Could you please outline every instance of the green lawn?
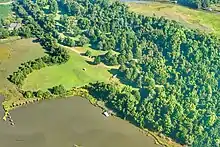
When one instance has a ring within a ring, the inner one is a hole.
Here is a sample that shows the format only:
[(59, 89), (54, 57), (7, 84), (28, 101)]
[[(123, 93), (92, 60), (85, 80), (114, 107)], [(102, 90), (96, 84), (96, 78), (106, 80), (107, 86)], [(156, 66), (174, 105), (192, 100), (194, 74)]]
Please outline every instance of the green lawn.
[(0, 5), (0, 19), (8, 16), (8, 15), (11, 11), (11, 5)]
[(163, 3), (153, 2), (145, 4), (139, 4), (131, 2), (132, 3), (126, 3), (130, 6), (130, 10), (147, 16), (155, 16), (153, 15), (159, 16), (157, 17), (163, 16), (169, 19), (175, 20), (183, 24), (184, 26), (195, 29), (199, 29), (203, 31), (217, 33), (215, 34), (220, 35), (220, 14), (197, 10), (189, 9), (189, 8), (173, 4)]
[[(87, 84), (91, 82), (102, 81), (108, 81), (111, 75), (105, 67), (93, 65), (88, 64), (83, 57), (76, 53), (72, 51), (70, 51), (71, 58), (70, 59), (67, 63), (60, 65), (53, 66), (44, 68), (38, 71), (35, 71), (29, 75), (28, 76), (28, 77), (25, 81), (23, 87), (24, 90), (36, 90), (40, 89), (44, 90), (48, 88), (52, 87), (56, 85), (63, 84), (66, 88), (70, 88), (74, 86), (81, 86)], [(86, 68), (86, 71), (83, 70), (83, 68)]]

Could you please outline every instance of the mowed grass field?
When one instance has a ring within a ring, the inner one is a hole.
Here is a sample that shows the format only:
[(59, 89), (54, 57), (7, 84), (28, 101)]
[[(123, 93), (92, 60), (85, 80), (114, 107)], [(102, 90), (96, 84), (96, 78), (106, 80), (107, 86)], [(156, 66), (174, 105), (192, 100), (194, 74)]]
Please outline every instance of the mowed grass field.
[[(109, 73), (107, 68), (102, 66), (90, 65), (82, 56), (75, 52), (71, 51), (69, 52), (71, 56), (70, 60), (67, 63), (44, 68), (40, 70), (36, 71), (35, 71), (29, 75), (28, 76), (24, 83), (23, 88), (25, 90), (37, 90), (41, 89), (42, 90), (46, 90), (46, 89), (60, 84), (64, 85), (66, 89), (76, 86), (76, 87), (85, 85), (91, 82), (102, 81), (107, 82), (112, 75)], [(84, 67), (86, 70), (85, 72), (83, 69)]]
[(131, 8), (128, 8), (132, 11), (148, 16), (154, 16), (158, 17), (163, 16), (169, 19), (174, 20), (175, 20), (181, 23), (185, 26), (194, 29), (199, 29), (203, 31), (209, 32), (213, 32), (218, 35), (220, 35), (220, 13), (213, 13), (205, 11), (200, 10), (196, 10), (185, 7), (178, 5), (166, 3), (152, 2), (146, 3), (142, 3), (128, 2), (130, 3), (125, 3)]

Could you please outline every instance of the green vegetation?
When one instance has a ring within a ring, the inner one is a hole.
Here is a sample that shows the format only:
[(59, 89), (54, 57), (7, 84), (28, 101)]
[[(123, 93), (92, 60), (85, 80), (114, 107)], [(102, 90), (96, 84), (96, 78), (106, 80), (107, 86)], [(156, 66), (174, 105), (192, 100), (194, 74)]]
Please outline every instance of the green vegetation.
[(205, 9), (211, 6), (211, 5), (220, 4), (220, 0), (175, 0), (177, 1), (173, 0), (156, 0), (154, 1), (168, 2), (177, 3), (182, 5), (187, 6), (194, 9), (201, 9), (201, 8)]
[(0, 3), (9, 2), (12, 0), (0, 0)]
[(206, 8), (210, 6), (212, 4), (219, 4), (220, 2), (220, 0), (178, 0), (178, 4), (179, 2), (180, 4), (188, 6), (192, 8)]
[[(94, 97), (105, 102), (106, 105), (113, 110), (121, 117), (128, 120), (142, 128), (147, 128), (170, 137), (180, 143), (192, 146), (197, 146), (218, 147), (220, 142), (219, 138), (220, 136), (219, 131), (220, 120), (218, 115), (219, 111), (219, 98), (220, 94), (219, 87), (220, 76), (219, 72), (220, 66), (220, 57), (219, 53), (220, 43), (219, 39), (214, 34), (210, 35), (186, 28), (176, 22), (162, 18), (149, 17), (130, 12), (127, 6), (119, 2), (109, 2), (108, 0), (68, 1), (62, 0), (58, 2), (54, 0), (48, 2), (44, 1), (36, 1), (27, 0), (15, 2), (14, 9), (18, 18), (23, 19), (23, 26), (18, 30), (18, 34), (23, 37), (36, 37), (48, 54), (39, 58), (22, 64), (17, 71), (11, 74), (8, 78), (11, 82), (15, 84), (24, 97), (29, 98), (34, 97), (45, 98), (43, 97), (70, 95), (68, 94), (70, 86), (80, 86), (96, 80), (100, 80), (107, 81), (105, 77), (111, 75), (104, 69), (99, 71), (99, 69), (95, 70), (96, 65), (90, 65), (82, 59), (72, 47), (75, 46), (82, 47), (88, 44), (94, 49), (107, 52), (101, 55), (97, 55), (94, 61), (89, 59), (89, 63), (96, 64), (102, 62), (107, 65), (120, 66), (120, 69), (111, 69), (110, 72), (119, 78), (124, 85), (104, 82), (92, 83), (83, 87)], [(57, 12), (62, 12), (59, 20), (55, 20)], [(69, 53), (67, 49), (74, 50), (76, 53)], [(35, 82), (40, 82), (38, 86), (32, 86)], [(89, 56), (92, 55), (92, 51), (85, 53)], [(43, 9), (49, 5), (47, 12)], [(44, 76), (48, 82), (41, 80)], [(78, 40), (72, 38), (79, 36)], [(86, 60), (91, 58), (83, 56)], [(105, 71), (107, 75), (101, 76)], [(64, 48), (63, 45), (70, 46)], [(28, 91), (25, 90), (31, 87)]]
[(148, 4), (136, 3), (130, 2), (129, 4), (128, 2), (129, 8), (130, 10), (139, 14), (141, 14), (147, 16), (155, 16), (160, 17), (162, 16), (169, 19), (174, 20), (179, 22), (185, 26), (194, 29), (198, 29), (205, 32), (212, 32), (218, 35), (220, 35), (220, 14), (214, 12), (212, 13), (199, 10), (190, 9), (182, 6), (166, 3), (152, 2)]
[(0, 19), (7, 17), (9, 15), (11, 11), (11, 5), (0, 5)]
[(40, 89), (44, 90), (50, 87), (61, 84), (65, 86), (68, 89), (72, 87), (77, 87), (82, 86), (91, 82), (101, 81), (105, 82), (109, 79), (111, 75), (107, 70), (105, 67), (99, 67), (88, 64), (80, 55), (74, 52), (70, 52), (70, 59), (67, 63), (60, 65), (53, 66), (44, 68), (38, 71), (35, 71), (29, 75), (28, 76), (24, 83), (23, 88), (25, 90), (36, 90)]

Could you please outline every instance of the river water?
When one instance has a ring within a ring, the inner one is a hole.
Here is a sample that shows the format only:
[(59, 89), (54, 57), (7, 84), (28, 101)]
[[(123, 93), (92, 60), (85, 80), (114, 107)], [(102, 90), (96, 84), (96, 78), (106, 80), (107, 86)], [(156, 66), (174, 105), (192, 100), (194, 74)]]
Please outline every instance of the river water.
[[(138, 128), (126, 121), (113, 117), (109, 117), (107, 118), (102, 115), (102, 111), (98, 108), (93, 106), (85, 99), (78, 97), (73, 97), (73, 98), (54, 100), (43, 101), (38, 104), (31, 104), (11, 111), (11, 116), (15, 123), (15, 126), (11, 126), (2, 120), (0, 120), (0, 146), (3, 147), (67, 147), (73, 147), (74, 144), (81, 145), (84, 147), (155, 147), (160, 146), (155, 144), (153, 138), (149, 137), (138, 131)], [(2, 111), (0, 115), (4, 114)]]

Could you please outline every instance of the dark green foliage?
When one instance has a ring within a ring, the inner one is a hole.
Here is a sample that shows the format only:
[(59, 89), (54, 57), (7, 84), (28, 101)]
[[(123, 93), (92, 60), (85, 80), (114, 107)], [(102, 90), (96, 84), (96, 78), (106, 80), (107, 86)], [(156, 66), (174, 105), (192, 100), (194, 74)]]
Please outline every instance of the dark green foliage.
[(101, 57), (102, 61), (103, 62), (107, 65), (111, 65), (109, 66), (113, 65), (117, 65), (118, 63), (117, 59), (117, 55), (112, 53), (111, 49), (110, 51), (109, 51), (104, 55)]
[(49, 3), (49, 9), (50, 13), (52, 13), (56, 14), (58, 10), (58, 5), (56, 0), (50, 0)]
[(85, 36), (84, 35), (80, 37), (79, 40), (78, 42), (77, 40), (77, 46), (80, 46), (81, 47), (88, 43), (89, 43), (89, 39)]
[(94, 63), (95, 65), (100, 64), (101, 60), (102, 59), (98, 56), (96, 56), (94, 60)]
[(88, 49), (85, 53), (85, 56), (87, 56), (91, 57), (92, 56), (92, 52), (89, 50)]
[(34, 96), (32, 91), (25, 91), (23, 95), (25, 98), (33, 98)]
[(8, 37), (9, 35), (9, 31), (6, 29), (0, 27), (0, 39), (4, 39)]
[(52, 94), (57, 95), (65, 95), (66, 91), (63, 85), (60, 85), (52, 87), (50, 91), (51, 91)]
[(75, 45), (75, 41), (69, 37), (65, 37), (63, 41), (63, 45), (69, 46), (70, 47), (74, 47)]

